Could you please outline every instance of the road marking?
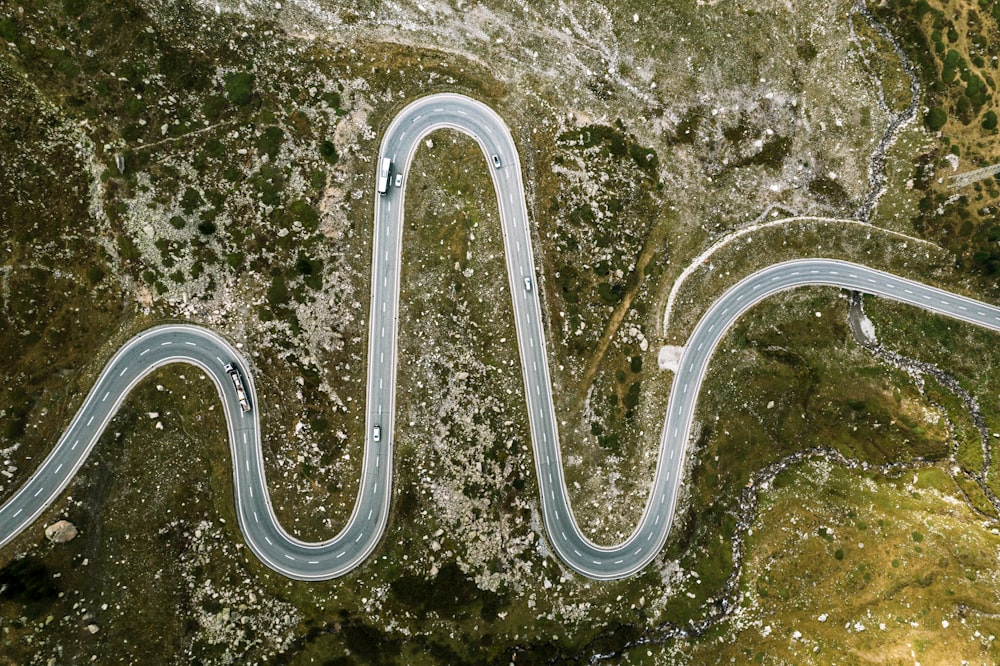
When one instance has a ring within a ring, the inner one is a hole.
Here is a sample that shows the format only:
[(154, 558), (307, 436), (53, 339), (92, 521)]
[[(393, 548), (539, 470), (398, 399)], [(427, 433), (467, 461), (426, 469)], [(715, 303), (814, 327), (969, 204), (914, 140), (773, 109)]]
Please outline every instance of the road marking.
[(249, 485), (248, 488), (250, 497), (252, 498), (253, 496), (253, 489), (252, 485)]
[(62, 468), (64, 463), (60, 463), (53, 473), (57, 475)]
[(354, 542), (357, 543), (360, 541), (363, 536), (363, 533), (359, 533), (358, 537), (356, 538)]
[(124, 375), (128, 368), (126, 366), (121, 372), (119, 375), (119, 377), (122, 377)]
[(317, 564), (320, 562), (316, 560), (310, 560), (306, 563), (313, 565)]
[(574, 548), (574, 553), (578, 556), (582, 557), (582, 553), (578, 550)]
[(660, 521), (661, 516), (658, 513), (654, 522), (654, 525), (658, 525)]
[(18, 509), (18, 511), (13, 514), (13, 517), (17, 517), (21, 512), (22, 514), (23, 509)]
[(912, 290), (904, 288), (904, 292), (908, 294), (912, 294), (914, 293)]
[(79, 442), (79, 440), (76, 440), (71, 447), (71, 450), (75, 450)]
[(977, 311), (976, 314), (980, 316), (986, 316), (986, 313), (981, 311)]
[(489, 126), (486, 126), (486, 131), (490, 134), (492, 135), (493, 133)]
[(254, 513), (255, 522), (259, 522), (259, 517), (256, 511), (252, 512)]
[(383, 388), (383, 378), (380, 378), (379, 381), (379, 389), (382, 390)]
[(647, 537), (647, 542), (651, 541), (653, 536), (653, 533), (649, 533)]
[(568, 540), (564, 531), (561, 530), (560, 532), (564, 541), (567, 540)]
[(640, 547), (636, 549), (633, 554), (636, 555), (640, 554), (642, 552), (642, 548)]
[(273, 546), (273, 542), (268, 538), (270, 537), (265, 536), (265, 540), (266, 540), (268, 544)]
[(342, 557), (346, 554), (346, 551), (340, 553), (335, 557), (338, 559)]
[(876, 282), (877, 281), (871, 278), (866, 278), (866, 280), (868, 283), (875, 284)]
[(622, 564), (624, 560), (622, 559), (618, 559), (620, 560), (615, 560), (614, 564)]
[(40, 487), (35, 493), (34, 496), (36, 497), (41, 494), (41, 493), (44, 489), (44, 487)]
[(172, 344), (172, 342), (170, 341), (165, 341), (167, 342), (162, 342), (160, 346), (167, 346)]
[(370, 509), (367, 518), (367, 520), (371, 520), (373, 513), (373, 509)]
[(147, 348), (148, 349), (146, 349), (140, 353), (140, 356), (142, 356), (146, 354), (151, 350)]
[(769, 280), (773, 282), (778, 280), (782, 278), (781, 277), (780, 275), (775, 275)]
[(295, 559), (295, 558), (291, 556), (286, 553), (286, 554), (283, 555), (288, 559), (294, 561)]
[(381, 352), (380, 355), (380, 363), (384, 362), (384, 352)]
[(689, 384), (687, 383), (684, 385), (683, 392), (685, 394), (688, 392)]
[(94, 416), (91, 416), (87, 423), (87, 426), (91, 425), (92, 421), (94, 420)]
[(189, 341), (185, 341), (185, 344), (189, 346), (192, 346), (197, 347), (197, 344), (193, 342)]
[(382, 310), (383, 313), (387, 312), (386, 311), (387, 304), (383, 301)]
[(103, 397), (102, 400), (102, 402), (106, 401), (110, 394), (110, 392), (106, 392)]
[(960, 305), (959, 304), (958, 309), (963, 311), (967, 311), (967, 308), (964, 306)]

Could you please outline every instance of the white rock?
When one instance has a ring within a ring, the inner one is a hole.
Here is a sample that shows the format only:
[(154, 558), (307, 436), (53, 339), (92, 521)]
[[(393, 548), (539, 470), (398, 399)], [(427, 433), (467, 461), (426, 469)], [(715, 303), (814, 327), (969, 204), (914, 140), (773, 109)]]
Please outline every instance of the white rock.
[(159, 418), (159, 413), (157, 412), (151, 412), (147, 413), (147, 415), (150, 420)]
[(59, 544), (68, 542), (75, 538), (78, 533), (77, 528), (70, 522), (66, 520), (61, 520), (46, 527), (44, 531), (45, 535), (51, 542)]
[(822, 614), (817, 618), (819, 622), (826, 622), (828, 618), (828, 615), (824, 613), (825, 614)]
[(772, 400), (770, 401), (769, 401), (766, 408), (769, 409), (770, 409), (774, 408), (775, 404), (776, 403)]
[(946, 620), (942, 620), (941, 624), (942, 628), (948, 628), (949, 624), (950, 623)]

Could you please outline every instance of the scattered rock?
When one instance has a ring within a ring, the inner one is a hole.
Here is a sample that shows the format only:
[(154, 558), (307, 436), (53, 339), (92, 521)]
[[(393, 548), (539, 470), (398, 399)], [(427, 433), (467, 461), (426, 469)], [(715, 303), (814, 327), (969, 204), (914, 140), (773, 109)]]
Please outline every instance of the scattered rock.
[(69, 542), (77, 536), (78, 532), (77, 528), (70, 522), (66, 520), (60, 520), (45, 528), (45, 535), (51, 542), (59, 544)]
[(99, 626), (93, 623), (91, 623), (86, 626), (86, 630), (91, 634), (96, 634), (99, 630)]

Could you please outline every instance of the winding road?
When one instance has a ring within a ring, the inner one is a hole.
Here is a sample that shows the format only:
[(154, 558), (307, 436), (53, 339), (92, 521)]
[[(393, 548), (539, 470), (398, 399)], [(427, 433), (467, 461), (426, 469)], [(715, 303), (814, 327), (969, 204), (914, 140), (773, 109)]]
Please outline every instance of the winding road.
[[(632, 535), (620, 544), (606, 548), (589, 541), (576, 524), (565, 484), (526, 205), (519, 158), (511, 134), (499, 116), (484, 104), (457, 94), (436, 94), (414, 101), (398, 114), (385, 133), (378, 156), (392, 159), (393, 173), (386, 196), (375, 195), (365, 441), (360, 488), (351, 517), (341, 532), (328, 541), (306, 544), (285, 532), (273, 512), (265, 480), (257, 397), (248, 364), (231, 344), (210, 330), (194, 325), (168, 325), (151, 328), (128, 341), (110, 360), (64, 434), (30, 479), (0, 507), (0, 548), (35, 521), (65, 489), (132, 388), (155, 369), (171, 363), (189, 363), (202, 369), (217, 386), (223, 403), (231, 446), (238, 522), (249, 547), (263, 563), (284, 575), (298, 580), (323, 580), (340, 576), (359, 566), (378, 544), (387, 524), (392, 482), (400, 267), (405, 187), (391, 185), (397, 172), (405, 179), (418, 143), (436, 129), (451, 128), (470, 135), (482, 148), (498, 200), (542, 511), (551, 547), (568, 567), (592, 579), (619, 579), (638, 572), (656, 557), (668, 537), (683, 474), (683, 465), (699, 393), (711, 356), (727, 331), (744, 312), (772, 294), (804, 286), (822, 285), (871, 293), (1000, 332), (1000, 308), (861, 265), (822, 258), (801, 259), (772, 265), (751, 275), (729, 289), (706, 311), (687, 341), (673, 384), (660, 442), (658, 465), (643, 516)], [(224, 365), (234, 362), (244, 380), (253, 410), (243, 413)]]

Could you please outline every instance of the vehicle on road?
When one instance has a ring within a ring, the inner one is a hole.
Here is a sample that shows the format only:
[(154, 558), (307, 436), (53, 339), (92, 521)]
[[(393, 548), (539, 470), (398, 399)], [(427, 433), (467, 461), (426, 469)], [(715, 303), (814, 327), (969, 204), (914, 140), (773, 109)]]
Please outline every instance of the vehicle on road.
[(373, 428), (373, 442), (379, 442), (381, 437), (381, 430), (380, 425), (375, 425)]
[(531, 291), (532, 289), (532, 282), (530, 277), (525, 277), (524, 279), (524, 283), (526, 291)]
[(394, 183), (397, 188), (401, 187), (403, 178), (402, 173), (397, 173), (395, 177), (395, 179)]
[(249, 412), (251, 408), (238, 370), (230, 363), (225, 365), (224, 369), (230, 376), (233, 382), (241, 408), (243, 412)]
[(381, 160), (379, 169), (377, 187), (378, 194), (384, 196), (387, 194), (389, 183), (392, 161), (386, 157)]
[(501, 160), (498, 154), (493, 154), (491, 158), (492, 160), (493, 165), (495, 168), (499, 168), (503, 165), (502, 164)]

